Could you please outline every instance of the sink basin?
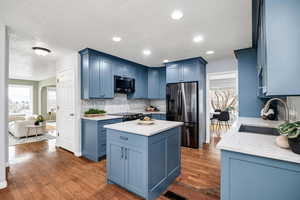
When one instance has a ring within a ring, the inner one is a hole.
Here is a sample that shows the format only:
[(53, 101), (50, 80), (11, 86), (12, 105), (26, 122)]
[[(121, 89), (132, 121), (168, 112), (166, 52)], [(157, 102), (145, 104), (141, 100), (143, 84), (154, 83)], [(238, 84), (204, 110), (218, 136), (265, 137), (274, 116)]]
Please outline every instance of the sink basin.
[(270, 135), (276, 136), (280, 135), (280, 134), (276, 128), (264, 127), (253, 126), (247, 125), (241, 125), (239, 131), (240, 132), (245, 132), (257, 134)]

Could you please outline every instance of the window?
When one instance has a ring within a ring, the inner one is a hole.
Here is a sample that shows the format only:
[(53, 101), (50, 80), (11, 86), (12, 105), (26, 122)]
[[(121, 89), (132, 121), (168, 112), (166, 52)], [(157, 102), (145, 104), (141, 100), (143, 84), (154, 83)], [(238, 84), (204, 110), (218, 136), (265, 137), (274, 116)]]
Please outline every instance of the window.
[(54, 87), (48, 87), (47, 90), (47, 112), (56, 112), (56, 88)]
[(9, 85), (8, 94), (9, 92), (9, 113), (12, 114), (24, 114), (29, 115), (33, 114), (33, 86), (21, 85)]

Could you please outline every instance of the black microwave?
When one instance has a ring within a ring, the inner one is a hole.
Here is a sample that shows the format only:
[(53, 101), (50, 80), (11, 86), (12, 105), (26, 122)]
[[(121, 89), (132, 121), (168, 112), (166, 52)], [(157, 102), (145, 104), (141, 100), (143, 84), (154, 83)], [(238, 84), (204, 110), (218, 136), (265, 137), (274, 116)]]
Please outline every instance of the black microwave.
[(113, 90), (117, 93), (125, 93), (125, 94), (129, 93), (133, 93), (135, 90), (135, 79), (124, 77), (118, 76), (114, 76), (114, 83), (115, 89)]

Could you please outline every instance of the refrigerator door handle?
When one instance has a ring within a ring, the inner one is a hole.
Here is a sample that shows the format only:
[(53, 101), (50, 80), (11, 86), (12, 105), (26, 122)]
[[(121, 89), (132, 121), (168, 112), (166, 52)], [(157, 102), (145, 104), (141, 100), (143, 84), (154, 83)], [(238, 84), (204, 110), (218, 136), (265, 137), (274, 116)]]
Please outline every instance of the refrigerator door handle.
[(178, 113), (182, 118), (181, 114), (182, 116), (182, 108), (183, 110), (182, 105), (182, 92), (183, 91), (179, 90), (179, 97), (178, 95), (179, 101), (179, 111)]

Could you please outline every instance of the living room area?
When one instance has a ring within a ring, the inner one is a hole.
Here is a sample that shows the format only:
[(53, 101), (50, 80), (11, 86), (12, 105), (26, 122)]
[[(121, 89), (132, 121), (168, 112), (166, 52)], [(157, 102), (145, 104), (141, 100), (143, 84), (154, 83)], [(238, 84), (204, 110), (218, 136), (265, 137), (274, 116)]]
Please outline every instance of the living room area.
[(14, 146), (20, 144), (30, 143), (48, 140), (55, 140), (57, 135), (56, 126), (56, 111), (57, 107), (56, 102), (56, 76), (55, 59), (38, 54), (38, 51), (30, 50), (29, 51), (23, 48), (29, 42), (28, 38), (26, 38), (14, 35), (10, 37), (10, 46), (8, 92), (8, 100), (9, 105), (8, 109), (9, 123), (8, 127), (9, 135), (9, 146)]

